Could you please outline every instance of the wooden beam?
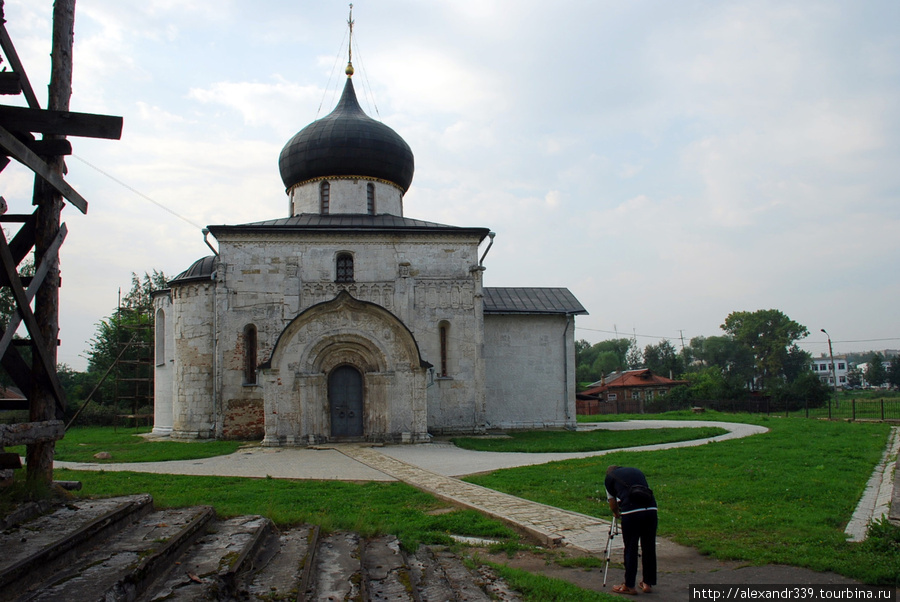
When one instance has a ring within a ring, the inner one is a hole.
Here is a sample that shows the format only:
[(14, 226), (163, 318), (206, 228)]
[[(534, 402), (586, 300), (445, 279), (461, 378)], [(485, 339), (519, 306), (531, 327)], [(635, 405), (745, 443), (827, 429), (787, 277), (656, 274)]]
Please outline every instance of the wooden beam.
[[(30, 304), (44, 280), (51, 267), (58, 263), (59, 250), (67, 235), (67, 225), (63, 223), (60, 227), (58, 234), (44, 256), (40, 264), (36, 269), (28, 288), (25, 292), (26, 306)], [(5, 331), (0, 341), (0, 357), (4, 355), (24, 315), (27, 308), (20, 307), (10, 315)], [(22, 288), (22, 282), (17, 278), (13, 279), (11, 273), (7, 272), (7, 277), (10, 281), (9, 286), (15, 291)], [(10, 251), (7, 246), (6, 251)]]
[(0, 452), (0, 469), (16, 470), (22, 468), (21, 459), (18, 453), (6, 452)]
[(5, 27), (5, 23), (0, 22), (0, 45), (13, 71), (20, 75), (20, 85), (30, 108), (39, 109), (40, 105), (28, 79), (23, 66)]
[(36, 132), (68, 136), (85, 137), (117, 140), (121, 138), (123, 123), (123, 117), (63, 111), (44, 110), (4, 105), (0, 105), (0, 126), (12, 131), (26, 132)]
[(0, 148), (4, 148), (10, 155), (40, 176), (46, 181), (65, 198), (83, 213), (87, 212), (87, 201), (64, 180), (61, 175), (51, 170), (44, 160), (43, 160), (3, 127), (0, 127)]
[[(46, 385), (55, 401), (60, 414), (65, 411), (65, 395), (59, 382), (55, 362), (51, 362), (48, 350), (49, 341), (45, 343), (41, 330), (24, 291), (19, 283), (11, 282), (10, 289), (16, 302), (18, 312), (24, 322), (33, 342), (33, 361), (43, 369), (46, 377)], [(0, 236), (0, 260), (8, 275), (14, 272), (16, 268), (8, 245), (4, 236)], [(39, 384), (43, 379), (36, 380)]]
[[(25, 215), (26, 219), (22, 220), (22, 225), (9, 243), (10, 249), (14, 259), (19, 266), (25, 258), (31, 251), (35, 244), (35, 226), (36, 218), (35, 214)], [(0, 218), (0, 222), (4, 221)], [(7, 217), (8, 215), (1, 217)]]
[[(20, 390), (27, 400), (32, 397), (32, 388), (33, 382), (31, 370), (31, 366), (25, 361), (16, 345), (12, 345), (2, 357), (0, 360), (3, 368), (11, 378), (13, 382)], [(22, 409), (28, 409), (30, 403), (26, 401), (26, 407)]]
[(0, 72), (0, 95), (18, 95), (22, 93), (22, 87), (18, 73), (5, 71), (6, 72)]
[(37, 155), (44, 156), (67, 156), (72, 154), (72, 147), (71, 142), (66, 139), (50, 139), (46, 140), (22, 140), (23, 144)]
[(17, 400), (6, 400), (0, 399), (0, 411), (28, 410), (30, 408), (30, 404), (27, 399)]
[(37, 442), (56, 441), (62, 439), (65, 434), (64, 422), (60, 420), (45, 421), (21, 423), (9, 425), (0, 425), (0, 447), (8, 447), (32, 444)]

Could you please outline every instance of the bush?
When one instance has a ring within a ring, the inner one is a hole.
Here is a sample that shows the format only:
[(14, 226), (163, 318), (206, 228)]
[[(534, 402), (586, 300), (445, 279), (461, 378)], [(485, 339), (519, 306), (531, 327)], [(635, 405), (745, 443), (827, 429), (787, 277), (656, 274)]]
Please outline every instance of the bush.
[(792, 382), (780, 385), (771, 391), (771, 395), (777, 406), (793, 411), (799, 410), (806, 407), (813, 408), (822, 407), (827, 401), (831, 395), (832, 388), (821, 381), (813, 372), (805, 372)]
[[(79, 414), (75, 424), (79, 426), (134, 426), (135, 419), (117, 418), (117, 414), (121, 415), (127, 412), (112, 406), (90, 402)], [(81, 404), (70, 403), (66, 413), (66, 422), (70, 421)], [(146, 406), (137, 409), (137, 415), (153, 415), (153, 406)], [(147, 420), (139, 420), (143, 424)]]

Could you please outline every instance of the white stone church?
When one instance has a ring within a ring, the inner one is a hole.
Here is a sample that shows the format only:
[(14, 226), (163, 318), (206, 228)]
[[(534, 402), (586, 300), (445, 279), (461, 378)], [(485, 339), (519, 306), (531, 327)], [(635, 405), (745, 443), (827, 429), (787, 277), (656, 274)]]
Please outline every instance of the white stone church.
[(300, 130), (281, 151), (279, 166), (289, 202), (289, 217), (245, 224), (208, 226), (219, 245), (217, 253), (197, 261), (153, 296), (156, 319), (154, 433), (179, 438), (223, 438), (262, 439), (263, 445), (308, 445), (334, 441), (423, 442), (438, 434), (484, 432), (492, 429), (575, 428), (574, 316), (588, 313), (566, 288), (492, 288), (483, 286), (483, 260), (494, 237), (488, 228), (448, 226), (403, 216), (403, 198), (413, 179), (414, 161), (409, 145), (392, 129), (366, 115), (359, 106), (348, 68), (348, 78), (340, 102), (330, 114)]

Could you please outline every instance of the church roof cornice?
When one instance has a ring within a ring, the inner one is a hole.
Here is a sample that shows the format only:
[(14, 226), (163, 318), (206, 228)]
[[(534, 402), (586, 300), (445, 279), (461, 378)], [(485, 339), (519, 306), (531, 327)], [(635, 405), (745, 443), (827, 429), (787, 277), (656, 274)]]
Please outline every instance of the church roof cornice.
[(302, 214), (290, 217), (236, 225), (208, 226), (209, 231), (215, 236), (234, 234), (281, 234), (296, 233), (319, 234), (415, 234), (437, 234), (467, 236), (474, 236), (483, 239), (490, 233), (489, 228), (453, 226), (392, 215), (340, 214), (329, 215), (311, 214)]

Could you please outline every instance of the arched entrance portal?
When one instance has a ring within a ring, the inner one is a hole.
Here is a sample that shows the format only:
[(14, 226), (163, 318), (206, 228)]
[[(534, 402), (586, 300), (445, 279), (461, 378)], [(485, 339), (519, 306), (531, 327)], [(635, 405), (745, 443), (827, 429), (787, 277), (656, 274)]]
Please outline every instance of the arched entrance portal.
[(347, 365), (343, 365), (333, 369), (328, 378), (328, 395), (330, 407), (331, 427), (331, 437), (363, 437), (363, 383), (362, 374), (354, 367)]
[(289, 445), (322, 443), (330, 440), (363, 439), (370, 441), (413, 442), (428, 441), (426, 375), (430, 365), (422, 359), (411, 331), (393, 314), (379, 305), (355, 299), (343, 290), (333, 300), (317, 304), (303, 311), (289, 323), (279, 337), (268, 361), (260, 366), (265, 412), (265, 445)]

